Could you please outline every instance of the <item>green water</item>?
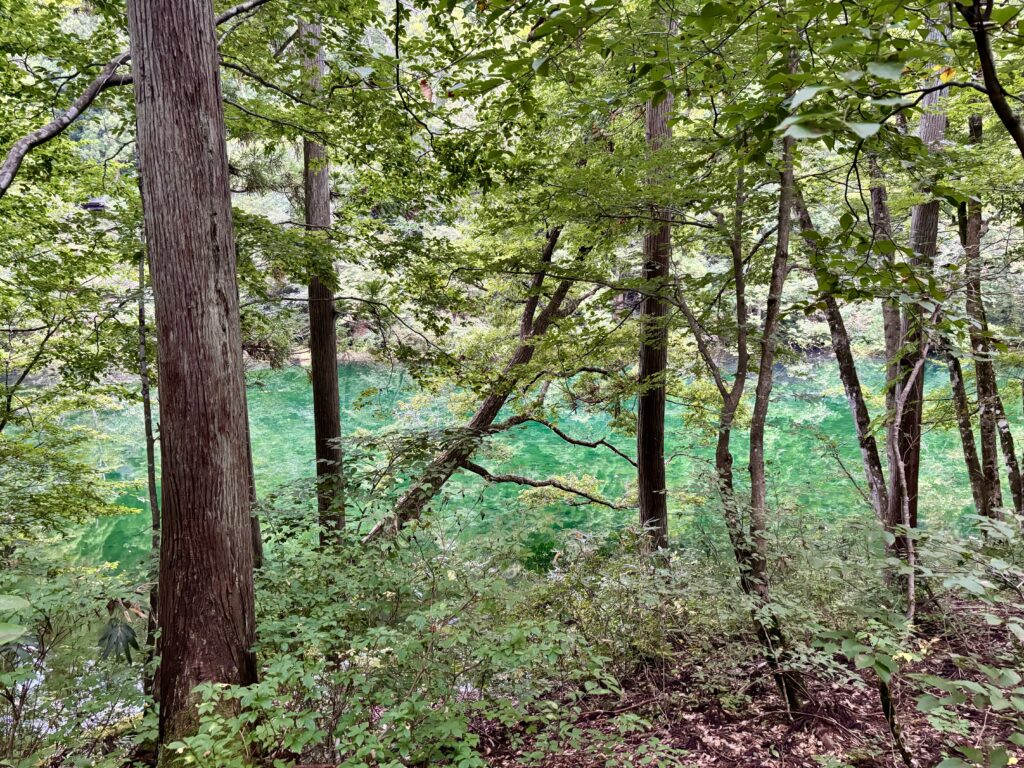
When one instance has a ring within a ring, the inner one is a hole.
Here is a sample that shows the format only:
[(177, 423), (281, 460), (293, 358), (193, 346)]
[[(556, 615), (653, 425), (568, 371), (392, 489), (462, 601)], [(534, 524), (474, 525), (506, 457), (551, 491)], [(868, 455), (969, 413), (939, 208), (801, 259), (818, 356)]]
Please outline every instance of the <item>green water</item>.
[[(826, 520), (857, 515), (869, 520), (871, 512), (835, 457), (823, 448), (822, 437), (834, 440), (844, 467), (863, 485), (861, 466), (849, 410), (831, 360), (777, 372), (766, 440), (771, 502), (778, 516), (798, 507)], [(308, 480), (313, 472), (313, 421), (309, 377), (301, 367), (252, 373), (248, 391), (257, 490), (261, 498)], [(130, 406), (114, 411), (82, 415), (108, 437), (91, 448), (90, 460), (111, 478), (131, 481), (136, 486), (118, 499), (121, 504), (141, 510), (137, 513), (99, 519), (83, 527), (70, 543), (80, 557), (94, 562), (108, 561), (127, 566), (145, 559), (148, 547), (148, 515), (144, 485), (145, 465), (141, 407)], [(541, 425), (530, 423), (494, 438), (495, 447), (478, 460), (490, 470), (540, 477), (582, 478), (613, 500), (634, 482), (634, 468), (610, 451), (569, 445)], [(421, 429), (461, 423), (449, 410), (447, 398), (423, 396), (405, 372), (373, 365), (345, 364), (339, 369), (345, 434), (392, 429)], [(468, 535), (525, 523), (542, 532), (568, 528), (601, 529), (633, 523), (635, 512), (561, 502), (530, 504), (528, 513), (516, 500), (523, 488), (509, 484), (490, 484), (464, 472), (446, 487), (446, 508), (470, 520)], [(710, 484), (713, 450), (709, 435), (684, 424), (684, 405), (669, 406), (667, 429), (668, 481), (673, 534), (679, 537), (720, 525)], [(970, 497), (958, 434), (952, 429), (929, 429), (925, 433), (921, 489), (921, 514), (924, 521), (955, 518), (970, 508)], [(572, 436), (589, 441), (604, 437), (630, 455), (636, 454), (632, 438), (610, 432), (606, 415), (578, 410), (561, 414), (558, 425)], [(737, 430), (733, 443), (738, 482), (745, 481), (747, 437)], [(878, 387), (882, 381), (879, 367), (868, 362), (860, 365), (865, 387)], [(944, 370), (936, 367), (928, 373), (928, 391), (934, 394), (946, 384)]]

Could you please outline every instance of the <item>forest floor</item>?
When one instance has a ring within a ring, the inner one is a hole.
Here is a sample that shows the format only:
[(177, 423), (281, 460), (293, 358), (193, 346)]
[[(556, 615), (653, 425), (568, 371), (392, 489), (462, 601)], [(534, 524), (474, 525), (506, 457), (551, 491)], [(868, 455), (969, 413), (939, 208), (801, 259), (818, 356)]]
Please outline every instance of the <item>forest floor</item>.
[[(800, 712), (788, 714), (763, 662), (744, 671), (751, 681), (744, 693), (750, 699), (735, 711), (727, 710), (716, 697), (693, 705), (698, 686), (693, 670), (684, 666), (659, 674), (656, 681), (639, 675), (621, 697), (607, 697), (602, 701), (591, 700), (576, 724), (584, 733), (574, 747), (550, 752), (538, 761), (526, 761), (540, 768), (604, 768), (608, 766), (684, 766), (696, 768), (908, 768), (897, 748), (884, 715), (873, 673), (850, 671), (860, 677), (844, 683), (808, 679), (815, 702)], [(962, 621), (954, 627), (942, 619), (930, 619), (917, 627), (923, 642), (930, 644), (926, 658), (901, 669), (900, 677), (916, 673), (954, 679), (970, 677), (956, 667), (953, 658), (987, 649), (993, 657), (1008, 645), (1004, 628), (973, 625), (965, 634)], [(949, 747), (958, 740), (938, 731), (915, 705), (921, 690), (916, 684), (894, 680), (892, 692), (902, 739), (917, 768), (933, 767), (954, 752)], [(524, 765), (523, 757), (537, 749), (537, 740), (516, 729), (480, 727), (481, 745), (491, 766), (505, 768)], [(970, 723), (970, 734), (959, 743), (975, 746), (986, 744), (1009, 747), (1009, 765), (1024, 764), (1024, 751), (1006, 743), (1008, 729), (966, 706), (957, 713)]]

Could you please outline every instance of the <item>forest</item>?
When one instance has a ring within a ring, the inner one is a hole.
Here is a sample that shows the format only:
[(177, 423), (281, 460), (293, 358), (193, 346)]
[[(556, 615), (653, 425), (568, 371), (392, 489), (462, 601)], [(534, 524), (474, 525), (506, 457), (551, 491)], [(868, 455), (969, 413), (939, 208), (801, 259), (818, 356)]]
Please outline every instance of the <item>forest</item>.
[(1024, 3), (1008, 0), (220, 0), (0, 0), (0, 504), (0, 766), (7, 768), (527, 768), (954, 768), (1024, 766)]

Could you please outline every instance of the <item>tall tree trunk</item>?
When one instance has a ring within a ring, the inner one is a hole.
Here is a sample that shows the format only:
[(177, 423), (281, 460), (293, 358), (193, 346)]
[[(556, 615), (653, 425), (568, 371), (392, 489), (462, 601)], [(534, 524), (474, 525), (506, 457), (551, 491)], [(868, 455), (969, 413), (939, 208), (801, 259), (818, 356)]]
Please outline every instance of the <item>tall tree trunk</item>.
[[(899, 304), (895, 299), (887, 298), (882, 302), (883, 331), (886, 360), (886, 409), (890, 416), (895, 412), (896, 384), (899, 373), (898, 360), (902, 334), (902, 323)], [(876, 155), (870, 155), (871, 201), (873, 221), (873, 234), (876, 242), (894, 242), (886, 188)], [(894, 264), (894, 249), (885, 249), (882, 253), (882, 267), (891, 270)], [(890, 481), (892, 481), (893, 468), (890, 464)]]
[[(640, 388), (637, 406), (637, 470), (640, 525), (650, 535), (652, 547), (656, 549), (668, 547), (668, 521), (665, 461), (664, 456), (667, 358), (668, 352), (668, 305), (662, 295), (666, 289), (670, 270), (671, 248), (671, 228), (667, 212), (655, 206), (652, 211), (656, 223), (654, 231), (645, 234), (643, 242), (645, 294), (640, 306), (640, 344), (638, 382)], [(646, 135), (649, 148), (656, 152), (671, 135), (669, 123), (674, 101), (670, 94), (657, 104), (650, 100), (646, 106)]]
[[(770, 606), (767, 560), (767, 488), (764, 454), (765, 428), (773, 385), (774, 359), (782, 307), (782, 297), (788, 266), (794, 187), (793, 160), (794, 138), (783, 137), (776, 242), (760, 348), (760, 356), (754, 404), (751, 420), (748, 470), (751, 480), (750, 527), (750, 587), (758, 598), (755, 602), (755, 620), (759, 636), (787, 706), (791, 711), (799, 709), (808, 695), (803, 676), (790, 667), (788, 646), (778, 618)], [(763, 613), (769, 614), (768, 618), (761, 617)]]
[[(898, 437), (891, 446), (892, 452), (890, 460), (898, 465), (896, 472), (891, 474), (887, 526), (892, 529), (905, 523), (911, 528), (917, 528), (919, 475), (920, 469), (924, 379), (924, 363), (914, 374), (927, 343), (926, 317), (920, 304), (905, 307), (902, 325), (900, 360), (896, 391), (901, 392), (909, 386), (901, 413), (901, 423), (893, 433)], [(910, 246), (914, 254), (911, 263), (916, 269), (930, 274), (936, 253), (939, 212), (939, 200), (931, 201), (914, 206), (911, 216)], [(944, 89), (929, 93), (921, 103), (925, 111), (920, 122), (919, 137), (931, 152), (936, 152), (945, 135), (947, 118), (944, 110), (936, 108), (944, 93)], [(907, 551), (906, 536), (896, 536), (895, 548), (902, 553)]]
[[(344, 526), (344, 495), (342, 485), (342, 462), (339, 384), (337, 351), (336, 313), (332, 290), (314, 274), (308, 286), (311, 372), (313, 399), (318, 506), (322, 535), (326, 540), (336, 535)], [(331, 229), (331, 218), (329, 164), (324, 146), (306, 138), (304, 144), (305, 225), (308, 229), (324, 231)], [(320, 42), (321, 26), (302, 21), (300, 32), (309, 48), (316, 53), (305, 61), (311, 91), (318, 91), (326, 65), (324, 50)]]
[(128, 0), (146, 240), (149, 251), (156, 313), (162, 478), (159, 613), (161, 632), (160, 696), (160, 736), (162, 744), (193, 732), (197, 726), (195, 685), (205, 682), (244, 684), (255, 682), (253, 566), (245, 393), (227, 157), (212, 3), (208, 0)]
[(771, 599), (764, 558), (756, 551), (756, 534), (745, 527), (735, 489), (733, 462), (730, 446), (732, 430), (745, 387), (750, 360), (748, 338), (748, 310), (746, 301), (745, 260), (743, 250), (743, 233), (745, 200), (744, 173), (741, 166), (737, 171), (734, 208), (730, 241), (737, 330), (736, 369), (731, 387), (726, 385), (724, 376), (703, 336), (703, 331), (694, 313), (689, 309), (684, 296), (680, 296), (680, 304), (689, 326), (697, 341), (700, 353), (714, 377), (722, 399), (717, 436), (715, 459), (717, 482), (728, 534), (738, 568), (741, 590), (753, 601), (751, 614), (755, 631), (776, 684), (790, 710), (798, 709), (808, 694), (801, 674), (790, 667), (787, 643), (778, 618), (771, 609)]
[(766, 422), (773, 385), (773, 372), (777, 335), (781, 317), (783, 289), (788, 270), (789, 247), (793, 201), (793, 154), (794, 138), (783, 137), (783, 152), (778, 209), (778, 220), (776, 242), (760, 349), (759, 369), (750, 429), (749, 470), (751, 481), (751, 528), (758, 565), (756, 577), (764, 575), (766, 556), (766, 538), (767, 489), (765, 472), (764, 443)]
[[(986, 504), (978, 513), (988, 516), (998, 516), (1002, 501), (996, 442), (998, 436), (1006, 464), (1008, 480), (1015, 511), (1020, 515), (1024, 510), (1024, 491), (1020, 467), (1015, 451), (1014, 441), (999, 392), (989, 339), (987, 317), (984, 305), (981, 256), (982, 202), (973, 196), (963, 208), (962, 243), (965, 251), (966, 269), (966, 309), (969, 320), (969, 333), (975, 366), (982, 454), (982, 468), (987, 494)], [(971, 144), (980, 144), (983, 138), (981, 115), (970, 115), (969, 120), (969, 135)]]
[[(147, 346), (147, 325), (145, 299), (146, 277), (146, 256), (144, 252), (139, 254), (138, 278), (139, 292), (137, 309), (138, 321), (138, 359), (140, 382), (140, 393), (143, 409), (147, 488), (151, 517), (151, 550), (155, 565), (160, 549), (160, 510), (156, 474), (155, 443)], [(152, 581), (149, 598), (150, 608), (147, 620), (146, 659), (148, 665), (157, 654), (156, 637), (158, 622), (159, 594), (158, 570), (154, 567), (151, 577)], [(154, 677), (147, 672), (143, 678), (144, 693), (151, 695), (155, 702), (159, 700), (159, 691)]]
[(823, 260), (817, 240), (806, 236), (815, 229), (801, 191), (795, 187), (794, 196), (798, 220), (809, 250), (819, 294), (824, 302), (826, 319), (829, 326), (833, 350), (836, 357), (841, 379), (854, 422), (869, 492), (869, 498), (877, 519), (883, 521), (888, 502), (887, 490), (876, 438), (871, 432), (870, 417), (859, 378), (850, 340), (840, 308), (831, 287), (834, 280)]
[(364, 544), (390, 532), (396, 532), (410, 521), (418, 518), (430, 502), (458, 469), (471, 458), (485, 432), (494, 422), (518, 383), (521, 369), (532, 360), (537, 340), (542, 337), (562, 310), (562, 306), (572, 286), (572, 280), (561, 280), (544, 307), (537, 315), (541, 289), (561, 233), (561, 227), (555, 227), (548, 232), (540, 267), (533, 277), (520, 322), (518, 343), (501, 373), (469, 422), (462, 430), (460, 436), (430, 462), (410, 489), (398, 500), (391, 516), (380, 521), (363, 539)]
[(987, 503), (989, 496), (977, 450), (971, 420), (970, 407), (960, 362), (953, 350), (947, 346), (943, 351), (946, 358), (950, 381), (952, 398), (973, 498), (978, 514), (990, 515)]
[[(884, 298), (882, 304), (883, 331), (886, 360), (885, 394), (887, 431), (886, 436), (886, 447), (888, 478), (887, 506), (881, 519), (887, 531), (891, 533), (901, 520), (904, 495), (903, 486), (903, 474), (900, 470), (898, 442), (900, 431), (895, 419), (897, 408), (897, 396), (901, 386), (901, 366), (900, 359), (903, 340), (903, 321), (899, 304), (895, 298)], [(873, 221), (873, 234), (876, 242), (894, 242), (886, 188), (883, 175), (876, 155), (872, 154), (870, 158), (871, 198)], [(881, 249), (882, 267), (891, 271), (894, 266), (894, 248)], [(895, 547), (895, 538), (888, 548)]]

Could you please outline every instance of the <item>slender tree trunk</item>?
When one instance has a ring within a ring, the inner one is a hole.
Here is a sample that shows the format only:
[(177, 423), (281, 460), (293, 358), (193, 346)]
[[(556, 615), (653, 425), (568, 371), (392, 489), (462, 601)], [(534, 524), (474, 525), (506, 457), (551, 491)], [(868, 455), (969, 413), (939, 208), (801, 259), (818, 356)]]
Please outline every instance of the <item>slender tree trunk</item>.
[[(871, 431), (870, 417), (859, 378), (850, 340), (838, 302), (829, 287), (834, 281), (823, 262), (817, 241), (811, 238), (806, 238), (819, 293), (825, 304), (826, 319), (829, 326), (833, 350), (837, 360), (840, 376), (854, 422), (872, 506), (877, 518), (883, 521), (888, 502), (888, 495), (880, 455), (875, 437)], [(798, 220), (802, 231), (806, 233), (814, 231), (814, 225), (799, 189), (795, 189), (794, 195)]]
[(759, 368), (750, 431), (749, 470), (751, 481), (751, 526), (758, 566), (756, 577), (761, 577), (765, 568), (767, 549), (766, 539), (767, 493), (764, 452), (765, 427), (773, 384), (774, 359), (782, 307), (782, 294), (788, 270), (789, 247), (793, 201), (793, 138), (783, 137), (783, 165), (780, 177), (777, 236), (761, 343)]
[[(981, 235), (982, 227), (982, 201), (972, 197), (962, 209), (962, 243), (965, 250), (966, 268), (966, 311), (970, 321), (969, 332), (976, 375), (982, 455), (982, 468), (987, 495), (986, 504), (978, 513), (988, 516), (998, 516), (1002, 503), (1001, 485), (996, 444), (997, 436), (1003, 452), (1014, 509), (1020, 515), (1024, 510), (1024, 490), (1013, 438), (999, 392), (988, 334), (988, 326), (982, 287)], [(981, 115), (970, 115), (969, 120), (969, 135), (971, 144), (980, 144), (983, 138)]]
[[(892, 533), (902, 519), (904, 493), (903, 488), (903, 473), (900, 468), (898, 443), (900, 431), (895, 421), (897, 410), (897, 396), (901, 386), (901, 365), (900, 360), (903, 337), (903, 322), (898, 301), (894, 298), (885, 298), (882, 303), (883, 330), (886, 361), (886, 381), (885, 390), (886, 414), (886, 448), (888, 477), (887, 506), (882, 516), (882, 520), (887, 532)], [(871, 195), (873, 222), (873, 232), (876, 242), (894, 242), (886, 188), (876, 155), (870, 155), (870, 172), (872, 180)], [(882, 268), (892, 271), (895, 263), (893, 249), (884, 249), (881, 253)], [(895, 548), (896, 538), (887, 548)]]
[[(734, 461), (730, 448), (731, 433), (746, 384), (750, 359), (748, 337), (748, 310), (746, 300), (745, 265), (742, 237), (744, 222), (745, 190), (745, 175), (741, 166), (737, 171), (730, 247), (735, 295), (735, 317), (737, 329), (736, 370), (731, 388), (722, 393), (723, 402), (718, 426), (715, 458), (717, 479), (728, 529), (741, 577), (741, 587), (749, 594), (752, 588), (749, 576), (752, 570), (749, 540), (745, 533), (735, 490), (733, 469)], [(706, 361), (710, 367), (716, 364), (710, 358)], [(691, 329), (696, 335), (698, 331), (691, 324)]]
[(989, 497), (981, 464), (979, 460), (971, 420), (970, 406), (964, 382), (962, 368), (959, 360), (950, 348), (943, 349), (949, 373), (953, 404), (964, 453), (964, 457), (975, 507), (979, 514), (986, 515), (990, 514), (987, 504)]
[[(655, 207), (651, 210), (657, 223), (654, 231), (645, 234), (643, 242), (645, 294), (640, 306), (640, 347), (638, 380), (640, 388), (637, 407), (637, 465), (640, 524), (650, 535), (652, 547), (656, 549), (668, 547), (668, 521), (665, 461), (664, 456), (667, 358), (668, 352), (668, 305), (661, 293), (666, 289), (670, 270), (671, 248), (671, 225), (665, 210)], [(673, 106), (673, 98), (670, 94), (658, 104), (649, 101), (646, 106), (646, 134), (649, 148), (656, 152), (671, 135), (669, 121)]]
[[(154, 568), (151, 574), (150, 607), (147, 623), (146, 654), (147, 667), (158, 652), (156, 638), (158, 623), (159, 593), (159, 583), (156, 565), (160, 549), (160, 510), (156, 474), (155, 443), (147, 347), (147, 328), (145, 298), (146, 278), (146, 253), (139, 253), (138, 277), (139, 293), (137, 310), (138, 318), (138, 360), (140, 380), (140, 392), (143, 409), (148, 500), (151, 514), (151, 549), (154, 560)], [(154, 678), (147, 671), (143, 678), (143, 690), (155, 700), (159, 701), (159, 691)]]
[[(779, 620), (770, 607), (767, 560), (767, 489), (764, 453), (765, 428), (773, 385), (774, 359), (782, 308), (782, 296), (788, 269), (789, 249), (794, 191), (793, 156), (794, 138), (783, 137), (783, 151), (778, 210), (776, 241), (760, 349), (759, 367), (750, 429), (749, 470), (751, 482), (750, 527), (750, 588), (759, 599), (755, 601), (755, 620), (760, 640), (765, 649), (777, 683), (790, 711), (799, 710), (808, 694), (803, 676), (790, 667), (788, 646)], [(760, 617), (767, 608), (770, 618)]]
[[(313, 275), (308, 286), (311, 372), (313, 399), (318, 506), (322, 536), (329, 539), (344, 527), (344, 495), (342, 485), (342, 462), (339, 381), (335, 303), (331, 287)], [(331, 229), (330, 169), (324, 146), (306, 138), (304, 142), (305, 223), (309, 230), (325, 231)], [(311, 91), (318, 91), (326, 67), (324, 49), (320, 43), (321, 25), (300, 22), (301, 34), (315, 55), (305, 60)]]
[(262, 568), (264, 560), (264, 554), (260, 520), (258, 514), (258, 500), (256, 488), (251, 435), (251, 427), (248, 417), (247, 394), (245, 404), (246, 420), (246, 431), (245, 435), (246, 443), (247, 464), (249, 473), (250, 529), (254, 569)]
[[(149, 251), (156, 312), (162, 480), (159, 616), (161, 629), (160, 736), (162, 744), (196, 731), (198, 715), (193, 687), (202, 682), (245, 684), (255, 682), (253, 567), (244, 375), (224, 124), (212, 3), (208, 0), (128, 0), (146, 240)], [(160, 762), (172, 765), (176, 757), (164, 752)]]
[(379, 522), (363, 539), (364, 544), (390, 532), (395, 533), (410, 521), (418, 518), (429, 503), (451, 477), (473, 454), (486, 431), (494, 422), (518, 383), (521, 369), (532, 360), (537, 340), (544, 335), (559, 313), (573, 283), (569, 280), (561, 280), (544, 308), (537, 314), (541, 288), (561, 233), (561, 227), (555, 227), (548, 232), (546, 244), (541, 257), (541, 267), (534, 275), (520, 321), (518, 344), (492, 388), (458, 438), (430, 462), (413, 485), (398, 501), (391, 516)]
[[(899, 366), (898, 362), (902, 333), (902, 322), (898, 301), (892, 298), (883, 300), (882, 308), (884, 344), (886, 356), (886, 409), (890, 416), (895, 412), (895, 403)], [(884, 179), (875, 154), (870, 156), (870, 174), (872, 179), (871, 198), (874, 237), (876, 242), (893, 242), (893, 234)], [(894, 265), (893, 250), (887, 249), (882, 253), (882, 267), (891, 270)], [(890, 455), (889, 477), (892, 481), (894, 467), (891, 462), (891, 450)]]
[[(927, 342), (924, 312), (920, 305), (914, 304), (905, 308), (902, 325), (900, 361), (897, 385), (900, 392), (910, 385), (901, 415), (902, 422), (894, 433), (899, 437), (892, 446), (891, 460), (895, 459), (900, 469), (891, 479), (887, 525), (890, 530), (907, 522), (910, 528), (917, 528), (924, 379), (923, 362), (919, 375), (911, 375)], [(936, 253), (939, 211), (939, 200), (934, 200), (914, 206), (911, 216), (910, 245), (913, 252), (912, 267), (930, 273)], [(931, 152), (936, 152), (945, 135), (947, 120), (944, 110), (936, 108), (945, 91), (941, 90), (927, 94), (922, 103), (925, 112), (920, 120), (919, 137)], [(907, 551), (906, 536), (896, 536), (895, 548), (902, 553)]]
[[(752, 600), (752, 619), (756, 635), (761, 646), (775, 682), (790, 711), (798, 710), (807, 696), (807, 690), (801, 674), (790, 667), (787, 642), (778, 618), (771, 609), (770, 587), (767, 579), (766, 560), (756, 550), (758, 537), (752, 522), (749, 530), (745, 527), (735, 489), (733, 462), (730, 446), (732, 430), (745, 387), (750, 360), (748, 338), (748, 310), (746, 300), (745, 265), (742, 240), (745, 198), (743, 168), (737, 170), (735, 202), (730, 243), (734, 287), (737, 331), (736, 369), (731, 387), (727, 387), (719, 368), (704, 345), (699, 344), (704, 361), (714, 373), (722, 397), (715, 457), (716, 475), (727, 529), (739, 573), (741, 590)], [(699, 340), (701, 330), (695, 317), (683, 301), (684, 313), (692, 331)]]

